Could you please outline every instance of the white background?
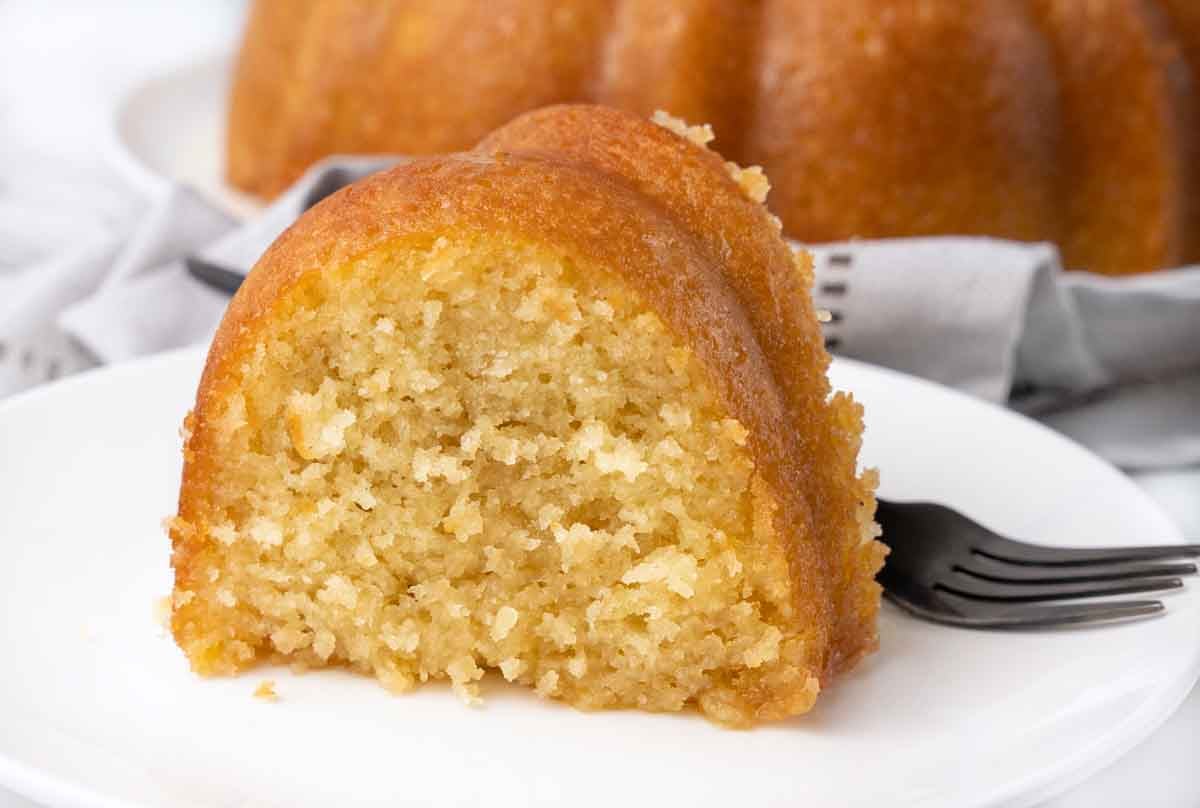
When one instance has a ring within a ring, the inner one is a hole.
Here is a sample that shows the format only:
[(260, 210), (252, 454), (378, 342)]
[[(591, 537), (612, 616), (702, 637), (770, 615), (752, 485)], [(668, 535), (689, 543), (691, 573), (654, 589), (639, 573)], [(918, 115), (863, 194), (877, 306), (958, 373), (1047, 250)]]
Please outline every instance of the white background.
[[(129, 86), (158, 71), (233, 46), (243, 11), (238, 0), (213, 0), (184, 3), (72, 0), (49, 3), (36, 0), (0, 0), (0, 273), (13, 271), (36, 256), (32, 244), (45, 244), (44, 232), (32, 233), (31, 228), (61, 230), (64, 246), (78, 233), (120, 227), (139, 212), (140, 202), (105, 163), (105, 143), (116, 98)], [(1198, 689), (1169, 723), (1123, 760), (1050, 804), (1058, 808), (1100, 808), (1124, 806), (1200, 806), (1200, 693)], [(1166, 506), (1192, 540), (1200, 540), (1200, 469), (1145, 475), (1139, 480)], [(0, 808), (29, 808), (33, 804), (0, 788)], [(44, 214), (31, 224), (28, 214), (31, 199), (38, 200)], [(22, 200), (20, 217), (13, 213), (17, 197)], [(1131, 541), (1152, 542), (1154, 537), (1131, 537)]]

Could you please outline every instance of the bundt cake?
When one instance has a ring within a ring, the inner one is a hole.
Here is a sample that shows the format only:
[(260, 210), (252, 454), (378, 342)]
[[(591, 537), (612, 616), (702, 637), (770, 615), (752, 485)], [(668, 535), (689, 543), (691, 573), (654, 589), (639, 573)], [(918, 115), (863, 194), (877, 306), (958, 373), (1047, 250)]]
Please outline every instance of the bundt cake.
[(486, 670), (578, 707), (677, 710), (692, 703), (717, 723), (745, 725), (806, 712), (825, 683), (875, 648), (883, 545), (875, 540), (873, 473), (856, 471), (862, 412), (846, 393), (831, 393), (824, 350), (810, 296), (811, 263), (790, 251), (762, 202), (767, 184), (761, 172), (728, 164), (701, 144), (708, 128), (666, 127), (609, 107), (551, 107), (522, 116), (467, 153), (423, 158), (351, 185), (310, 210), (265, 253), (233, 300), (216, 335), (185, 430), (185, 462), (178, 514), (170, 523), (175, 575), (172, 634), (199, 674), (228, 674), (267, 659), (305, 667), (339, 665), (373, 675), (395, 692), (441, 678), (471, 701)]
[(411, 0), (384, 2), (257, 0), (251, 11), (233, 83), (228, 134), (228, 176), (234, 185), (260, 195), (274, 196), (320, 157), (335, 153), (434, 153), (463, 149), (519, 113), (550, 103), (591, 100), (648, 115), (657, 108), (717, 126), (719, 151), (740, 163), (762, 165), (777, 185), (773, 205), (790, 237), (809, 242), (912, 235), (973, 234), (1057, 242), (1068, 266), (1120, 275), (1200, 260), (1200, 130), (1193, 118), (1200, 81), (1200, 3), (1195, 0), (508, 0)]

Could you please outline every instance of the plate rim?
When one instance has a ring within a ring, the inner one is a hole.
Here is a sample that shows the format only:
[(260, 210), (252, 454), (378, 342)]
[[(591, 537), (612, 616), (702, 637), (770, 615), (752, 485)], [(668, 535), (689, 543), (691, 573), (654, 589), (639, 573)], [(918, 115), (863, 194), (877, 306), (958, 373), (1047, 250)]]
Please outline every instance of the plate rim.
[[(1174, 714), (1200, 679), (1200, 631), (1196, 632), (1189, 658), (1176, 677), (1163, 682), (1142, 705), (1093, 740), (1021, 778), (994, 786), (965, 805), (983, 808), (990, 806), (1034, 805), (1059, 795), (1114, 763), (1145, 740)], [(958, 406), (983, 408), (1026, 428), (1030, 427), (1074, 452), (1083, 454), (1123, 481), (1129, 495), (1159, 514), (1171, 528), (1163, 543), (1183, 543), (1183, 534), (1159, 505), (1116, 467), (1068, 437), (1039, 422), (1001, 406), (926, 379), (854, 359), (834, 357), (834, 375), (839, 367), (853, 375), (864, 374), (900, 381), (955, 400)], [(81, 808), (160, 808), (154, 805), (109, 795), (97, 789), (55, 775), (52, 771), (21, 761), (0, 750), (0, 785), (28, 798), (50, 806), (69, 806)], [(0, 401), (0, 420), (8, 417), (11, 411), (35, 405), (46, 396), (69, 395), (72, 389), (86, 386), (98, 379), (152, 373), (159, 367), (191, 362), (201, 366), (209, 346), (198, 344), (94, 368), (23, 392)]]
[[(181, 181), (160, 171), (141, 157), (126, 137), (126, 122), (136, 101), (145, 93), (153, 88), (171, 85), (186, 77), (199, 73), (208, 79), (224, 70), (232, 70), (237, 55), (236, 48), (221, 46), (194, 55), (190, 58), (128, 82), (116, 95), (109, 109), (100, 149), (103, 159), (140, 192), (151, 199), (162, 199)], [(237, 222), (245, 222), (254, 215), (249, 206), (236, 203), (228, 196), (214, 193), (182, 183)], [(219, 181), (223, 190), (231, 196), (240, 193), (221, 177)], [(258, 201), (259, 208), (265, 208), (267, 203)]]

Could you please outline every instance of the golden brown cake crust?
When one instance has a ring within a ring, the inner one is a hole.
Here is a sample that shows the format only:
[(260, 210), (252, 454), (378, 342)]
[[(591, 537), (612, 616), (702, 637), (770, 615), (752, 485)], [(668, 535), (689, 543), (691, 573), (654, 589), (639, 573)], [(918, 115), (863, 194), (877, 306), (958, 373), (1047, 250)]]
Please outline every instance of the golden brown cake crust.
[(712, 146), (723, 155), (741, 158), (753, 97), (746, 90), (753, 85), (757, 63), (756, 52), (762, 6), (757, 2), (729, 2), (725, 0), (686, 0), (682, 2), (623, 2), (616, 5), (589, 101), (634, 111), (647, 116), (659, 108), (681, 119), (711, 124), (718, 138)]
[[(536, 112), (493, 134), (475, 152), (421, 160), (378, 174), (335, 194), (307, 213), (266, 252), (233, 300), (214, 340), (190, 422), (179, 514), (183, 525), (203, 524), (204, 505), (220, 478), (206, 422), (240, 383), (241, 367), (282, 298), (307, 275), (387, 245), (431, 243), (439, 234), (504, 232), (538, 243), (549, 243), (615, 271), (696, 352), (732, 415), (749, 429), (749, 449), (778, 501), (777, 528), (789, 541), (799, 616), (812, 629), (807, 652), (822, 679), (848, 667), (877, 644), (875, 620), (881, 591), (873, 579), (885, 551), (864, 532), (873, 509), (873, 478), (855, 476), (861, 409), (843, 394), (831, 398), (825, 371), (828, 362), (809, 297), (810, 266), (794, 260), (765, 209), (745, 195), (720, 158), (637, 116), (605, 108), (564, 107)], [(204, 571), (205, 542), (184, 526), (172, 531), (177, 589), (187, 589)], [(760, 705), (761, 719), (785, 715), (767, 692), (747, 692), (744, 698)]]
[[(1200, 202), (1196, 201), (1196, 189), (1200, 189), (1200, 99), (1200, 4), (1190, 0), (1161, 0), (1163, 15), (1154, 15), (1155, 7), (1147, 8), (1152, 16), (1162, 17), (1156, 23), (1165, 30), (1168, 41), (1178, 44), (1186, 69), (1178, 70), (1174, 78), (1177, 85), (1176, 93), (1186, 97), (1188, 102), (1182, 113), (1182, 131), (1186, 158), (1191, 168), (1185, 186), (1190, 204), (1189, 220), (1186, 225), (1189, 238), (1185, 240), (1183, 261), (1188, 264), (1200, 262)], [(1169, 52), (1173, 46), (1169, 44), (1165, 47)]]
[(761, 163), (776, 185), (774, 200), (790, 235), (805, 241), (949, 233), (989, 234), (1018, 239), (1059, 238), (1060, 228), (1053, 176), (1058, 122), (1046, 48), (1019, 3), (997, 0), (971, 2), (891, 3), (883, 10), (878, 0), (841, 0), (837, 3), (769, 0), (765, 14), (772, 24), (763, 28), (762, 61), (772, 66), (773, 79), (759, 87), (753, 128), (758, 138), (749, 158)]
[(416, 0), (381, 2), (257, 0), (250, 13), (233, 83), (227, 145), (229, 178), (234, 185), (260, 195), (275, 196), (318, 159), (334, 153), (437, 153), (467, 148), (513, 116), (546, 104), (583, 101), (610, 104), (648, 116), (656, 109), (715, 125), (722, 154), (743, 164), (762, 164), (777, 186), (773, 204), (789, 235), (805, 241), (939, 234), (979, 234), (1059, 243), (1067, 266), (1114, 274), (1152, 270), (1200, 257), (1200, 205), (1192, 202), (1200, 185), (1200, 137), (1194, 108), (1200, 88), (1200, 51), (1196, 5), (1190, 0), (959, 0), (899, 3), (876, 0), (495, 0)]
[[(700, 240), (709, 263), (724, 272), (739, 308), (745, 312), (787, 409), (784, 421), (769, 420), (751, 434), (771, 437), (761, 455), (774, 470), (782, 489), (801, 493), (804, 499), (797, 512), (810, 514), (802, 524), (823, 525), (838, 536), (856, 519), (857, 495), (844, 484), (854, 476), (855, 455), (838, 457), (838, 446), (844, 443), (844, 430), (837, 424), (843, 402), (825, 403), (831, 391), (825, 376), (828, 360), (810, 296), (811, 268), (806, 259), (799, 272), (765, 209), (739, 192), (720, 158), (632, 115), (603, 107), (559, 107), (527, 113), (484, 140), (476, 150), (495, 153), (539, 154), (617, 175), (660, 204)], [(856, 617), (857, 593), (836, 593), (833, 598), (834, 620), (843, 626), (835, 635), (830, 664), (835, 667), (873, 647), (872, 631)], [(654, 302), (664, 318), (690, 337), (707, 329), (704, 302), (672, 293)], [(753, 419), (761, 415), (745, 381), (743, 366), (723, 351), (709, 360), (716, 378), (732, 380), (736, 417)], [(846, 558), (822, 558), (823, 575), (833, 577)]]
[(1061, 167), (1062, 209), (1066, 219), (1060, 246), (1070, 267), (1098, 268), (1117, 274), (1180, 264), (1192, 250), (1193, 195), (1187, 186), (1194, 173), (1188, 143), (1192, 96), (1182, 55), (1170, 37), (1166, 22), (1152, 0), (1034, 0), (1035, 15), (1054, 48), (1062, 121)]
[(520, 112), (548, 104), (589, 98), (613, 4), (605, 1), (565, 4), (555, 0), (418, 0), (372, 2), (265, 0), (252, 8), (234, 73), (227, 142), (229, 180), (239, 187), (267, 197), (280, 193), (311, 164), (332, 153), (431, 154), (465, 149)]

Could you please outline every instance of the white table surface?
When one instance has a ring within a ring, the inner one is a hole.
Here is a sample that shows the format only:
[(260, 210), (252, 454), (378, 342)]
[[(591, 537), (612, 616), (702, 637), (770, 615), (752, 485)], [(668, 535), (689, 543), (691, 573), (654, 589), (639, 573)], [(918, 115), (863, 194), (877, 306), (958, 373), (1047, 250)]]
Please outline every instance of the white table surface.
[[(114, 96), (139, 77), (231, 46), (242, 14), (241, 0), (207, 0), (195, 3), (164, 3), (159, 0), (58, 0), (9, 0), (0, 3), (0, 216), (6, 194), (21, 192), (5, 180), (22, 175), (32, 159), (72, 165), (94, 182), (116, 177), (106, 167), (99, 136), (106, 128)], [(1200, 688), (1196, 689), (1175, 716), (1142, 745), (1104, 771), (1047, 804), (1055, 808), (1123, 808), (1127, 806), (1200, 807)], [(1175, 518), (1187, 536), (1200, 540), (1200, 467), (1180, 471), (1144, 473), (1134, 478)], [(0, 788), (0, 808), (31, 808), (34, 803)], [(1148, 535), (1136, 541), (1154, 542)]]

